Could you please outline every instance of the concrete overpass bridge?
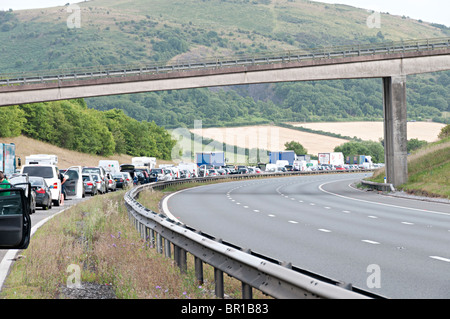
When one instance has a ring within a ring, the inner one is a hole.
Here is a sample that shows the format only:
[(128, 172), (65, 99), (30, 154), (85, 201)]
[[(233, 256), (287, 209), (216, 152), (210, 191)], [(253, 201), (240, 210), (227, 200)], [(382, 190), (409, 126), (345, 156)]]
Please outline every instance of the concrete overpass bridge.
[(302, 51), (289, 51), (276, 54), (254, 57), (219, 58), (207, 61), (194, 61), (162, 65), (140, 66), (121, 68), (102, 68), (71, 71), (61, 71), (24, 74), (0, 74), (0, 106), (112, 95), (168, 90), (247, 84), (367, 78), (383, 78), (384, 128), (387, 182), (397, 186), (407, 181), (407, 127), (406, 76), (417, 74), (450, 70), (450, 38), (433, 39), (396, 42), (358, 46), (335, 47)]

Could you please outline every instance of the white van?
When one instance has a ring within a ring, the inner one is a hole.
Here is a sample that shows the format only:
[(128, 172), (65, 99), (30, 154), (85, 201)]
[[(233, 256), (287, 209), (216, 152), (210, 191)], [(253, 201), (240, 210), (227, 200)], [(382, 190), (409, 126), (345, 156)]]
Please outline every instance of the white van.
[(265, 170), (265, 172), (277, 172), (277, 168), (279, 167), (275, 164), (267, 164)]
[(57, 165), (58, 161), (58, 159), (57, 155), (45, 154), (33, 154), (25, 157), (25, 165), (37, 164), (56, 165)]
[(107, 173), (116, 174), (120, 174), (120, 166), (118, 161), (116, 160), (99, 160), (99, 164), (98, 165), (99, 167), (103, 167), (104, 169)]
[(61, 186), (61, 182), (58, 168), (54, 165), (36, 164), (26, 165), (22, 166), (21, 170), (21, 174), (28, 174), (28, 176), (34, 176), (43, 177), (48, 185), (51, 191), (52, 195), (52, 200), (55, 206), (60, 206), (61, 202), (61, 195), (62, 191)]

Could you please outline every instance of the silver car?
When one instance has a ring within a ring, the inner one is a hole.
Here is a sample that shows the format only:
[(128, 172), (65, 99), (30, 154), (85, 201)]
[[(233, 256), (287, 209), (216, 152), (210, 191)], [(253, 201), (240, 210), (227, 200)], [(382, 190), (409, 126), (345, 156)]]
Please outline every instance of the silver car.
[(92, 176), (96, 184), (98, 192), (105, 194), (107, 191), (107, 186), (105, 182), (100, 176), (99, 174), (95, 173), (91, 173)]

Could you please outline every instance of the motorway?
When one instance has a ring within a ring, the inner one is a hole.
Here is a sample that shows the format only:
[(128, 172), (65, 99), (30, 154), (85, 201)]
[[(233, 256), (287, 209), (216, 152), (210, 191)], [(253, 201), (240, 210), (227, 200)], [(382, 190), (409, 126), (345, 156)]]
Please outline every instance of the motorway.
[(356, 189), (351, 185), (366, 175), (360, 174), (349, 174), (313, 175), (240, 181), (197, 187), (178, 192), (166, 198), (165, 211), (185, 224), (236, 245), (279, 260), (289, 262), (298, 267), (391, 298), (450, 298), (450, 204), (399, 198)]

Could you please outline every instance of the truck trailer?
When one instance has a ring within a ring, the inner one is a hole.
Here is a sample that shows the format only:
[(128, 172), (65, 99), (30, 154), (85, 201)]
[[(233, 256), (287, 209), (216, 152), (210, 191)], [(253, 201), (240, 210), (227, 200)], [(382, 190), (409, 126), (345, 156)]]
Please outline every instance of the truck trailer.
[(58, 159), (57, 155), (49, 154), (33, 154), (25, 157), (26, 162), (25, 165), (37, 164), (46, 165), (57, 165), (58, 163)]
[(196, 153), (196, 162), (197, 166), (207, 165), (220, 166), (225, 166), (225, 156), (224, 152), (204, 152), (202, 153)]
[(5, 175), (9, 176), (15, 173), (16, 169), (15, 152), (15, 144), (13, 143), (7, 144), (9, 143), (0, 143), (0, 158), (1, 164), (0, 170), (2, 170), (3, 171)]
[(363, 166), (363, 168), (368, 169), (373, 169), (374, 167), (372, 160), (372, 157), (367, 155), (348, 155), (350, 156), (346, 156), (345, 161), (346, 164), (352, 165), (356, 165)]
[(318, 164), (321, 165), (326, 164), (335, 166), (344, 165), (344, 157), (342, 152), (331, 152), (329, 153), (318, 153)]
[(270, 152), (269, 155), (269, 163), (274, 164), (278, 163), (276, 162), (279, 161), (288, 161), (289, 163), (289, 165), (293, 165), (293, 163), (297, 158), (297, 157), (294, 151), (290, 150), (285, 150), (287, 151), (282, 151)]

